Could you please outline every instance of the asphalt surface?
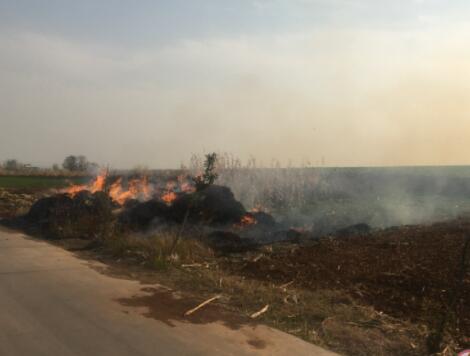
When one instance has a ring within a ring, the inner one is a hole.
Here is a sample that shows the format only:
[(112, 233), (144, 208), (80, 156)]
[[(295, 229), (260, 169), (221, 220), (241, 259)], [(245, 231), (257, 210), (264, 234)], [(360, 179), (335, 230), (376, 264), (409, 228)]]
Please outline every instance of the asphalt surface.
[(158, 320), (145, 317), (146, 307), (128, 307), (117, 301), (145, 294), (141, 283), (111, 277), (98, 271), (99, 262), (90, 262), (77, 258), (71, 253), (60, 248), (13, 231), (0, 228), (0, 356), (67, 356), (178, 355), (334, 355), (329, 352), (282, 332), (263, 326), (243, 326), (234, 330), (221, 323), (196, 324), (176, 322), (171, 326)]

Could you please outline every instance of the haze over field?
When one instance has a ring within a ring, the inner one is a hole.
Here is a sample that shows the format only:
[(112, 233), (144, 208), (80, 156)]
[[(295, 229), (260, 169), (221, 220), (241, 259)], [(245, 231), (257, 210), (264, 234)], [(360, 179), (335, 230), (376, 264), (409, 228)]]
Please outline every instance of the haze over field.
[(127, 169), (140, 163), (155, 168), (176, 167), (194, 151), (229, 151), (245, 159), (251, 154), (268, 165), (273, 157), (284, 163), (291, 159), (296, 163), (307, 160), (317, 165), (324, 156), (326, 165), (436, 165), (469, 163), (470, 95), (469, 2), (462, 0), (359, 0), (147, 1), (131, 2), (114, 0), (54, 1), (0, 1), (0, 161), (11, 158), (46, 166), (63, 160), (64, 154), (83, 154), (100, 163)]

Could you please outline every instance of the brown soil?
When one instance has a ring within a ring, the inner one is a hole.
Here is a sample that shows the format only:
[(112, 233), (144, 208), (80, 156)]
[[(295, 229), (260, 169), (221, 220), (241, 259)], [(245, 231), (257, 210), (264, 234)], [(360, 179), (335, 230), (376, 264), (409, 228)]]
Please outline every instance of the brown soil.
[(470, 342), (470, 274), (468, 269), (462, 281), (458, 276), (462, 263), (462, 254), (466, 236), (470, 233), (470, 220), (458, 220), (426, 226), (406, 226), (379, 231), (373, 234), (362, 236), (323, 239), (303, 245), (278, 245), (269, 250), (260, 257), (249, 260), (227, 260), (224, 265), (226, 269), (250, 278), (279, 283), (292, 282), (297, 287), (313, 290), (322, 289), (343, 290), (362, 303), (400, 319), (423, 323), (432, 331), (438, 329), (442, 320), (446, 318), (448, 331), (457, 339), (460, 345), (467, 346)]

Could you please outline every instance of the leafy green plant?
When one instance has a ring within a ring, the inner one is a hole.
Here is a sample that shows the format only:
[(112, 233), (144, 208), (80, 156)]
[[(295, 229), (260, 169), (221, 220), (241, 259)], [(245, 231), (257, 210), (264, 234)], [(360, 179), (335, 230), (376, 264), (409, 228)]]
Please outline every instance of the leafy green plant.
[(205, 156), (204, 169), (204, 174), (197, 176), (193, 179), (195, 183), (196, 189), (198, 191), (200, 191), (214, 183), (218, 177), (218, 174), (216, 173), (217, 153), (210, 153)]

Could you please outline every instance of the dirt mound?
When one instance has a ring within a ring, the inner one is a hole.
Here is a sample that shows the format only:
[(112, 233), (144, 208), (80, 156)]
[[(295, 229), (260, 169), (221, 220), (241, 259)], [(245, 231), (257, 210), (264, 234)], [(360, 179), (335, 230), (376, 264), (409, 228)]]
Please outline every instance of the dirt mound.
[(158, 219), (168, 220), (171, 215), (171, 211), (170, 207), (166, 204), (158, 200), (153, 199), (143, 203), (135, 202), (127, 204), (128, 208), (123, 211), (119, 218), (121, 225), (128, 227), (132, 229), (143, 229), (149, 226), (153, 220)]
[(26, 216), (27, 220), (32, 223), (39, 224), (47, 223), (48, 220), (56, 211), (71, 208), (73, 204), (73, 199), (69, 196), (65, 194), (59, 194), (57, 195), (40, 199), (33, 204), (30, 209)]
[(210, 224), (227, 224), (239, 222), (246, 213), (246, 210), (240, 202), (236, 200), (231, 190), (227, 187), (215, 185), (211, 185), (204, 189), (195, 193), (182, 195), (175, 200), (172, 205), (172, 218), (176, 221), (180, 222), (184, 220), (186, 215), (188, 220), (194, 222)]
[(159, 199), (154, 199), (145, 202), (129, 201), (124, 207), (123, 211), (120, 215), (119, 220), (124, 226), (136, 229), (145, 229), (150, 226), (152, 221), (158, 221), (165, 224), (180, 224), (184, 221), (191, 223), (211, 225), (227, 225), (239, 222), (246, 212), (242, 204), (235, 199), (233, 194), (230, 189), (226, 187), (213, 185), (195, 193), (182, 193), (178, 194), (173, 202), (169, 204)]
[(110, 228), (114, 221), (112, 210), (114, 206), (112, 201), (107, 194), (101, 192), (91, 193), (87, 191), (82, 191), (75, 195), (73, 198), (65, 194), (58, 194), (54, 196), (41, 199), (34, 203), (25, 218), (29, 228), (38, 230), (47, 237), (56, 239), (67, 238), (76, 238), (93, 239), (101, 235)]

